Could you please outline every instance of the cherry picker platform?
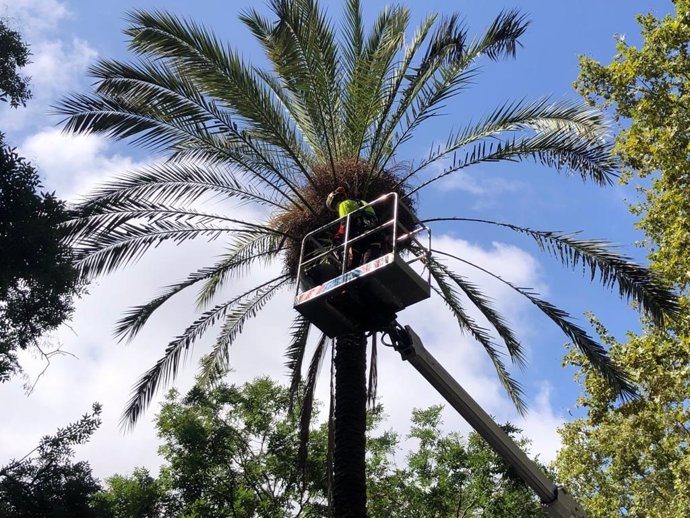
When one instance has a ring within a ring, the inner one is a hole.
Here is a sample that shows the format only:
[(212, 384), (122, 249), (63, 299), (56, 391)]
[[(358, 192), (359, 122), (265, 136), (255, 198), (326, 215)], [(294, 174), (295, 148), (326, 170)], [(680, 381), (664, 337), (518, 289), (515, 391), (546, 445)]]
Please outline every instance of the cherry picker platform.
[[(414, 263), (421, 264), (422, 268), (430, 251), (431, 233), (398, 198), (397, 193), (389, 193), (369, 203), (377, 213), (379, 225), (358, 235), (353, 224), (363, 207), (308, 234), (302, 243), (294, 308), (329, 337), (375, 329), (394, 320), (397, 312), (430, 296), (429, 271), (425, 276), (414, 269)], [(357, 258), (362, 255), (360, 250), (372, 244), (377, 243), (379, 256), (364, 264), (358, 264)], [(332, 239), (341, 223), (345, 229), (342, 243), (333, 243)]]

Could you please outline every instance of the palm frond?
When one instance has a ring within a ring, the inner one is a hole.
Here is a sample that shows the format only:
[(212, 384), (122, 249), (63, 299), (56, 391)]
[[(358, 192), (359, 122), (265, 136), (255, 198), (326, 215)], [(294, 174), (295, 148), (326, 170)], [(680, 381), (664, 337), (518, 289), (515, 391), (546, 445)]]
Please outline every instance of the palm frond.
[(436, 115), (443, 106), (443, 102), (469, 83), (476, 73), (472, 65), (482, 54), (494, 59), (514, 54), (515, 49), (528, 24), (523, 15), (514, 10), (501, 12), (481, 38), (468, 44), (466, 30), (458, 21), (457, 15), (447, 18), (438, 25), (432, 36), (425, 58), (413, 73), (406, 89), (402, 91), (397, 110), (377, 133), (377, 149), (372, 152), (375, 161), (382, 170), (395, 153), (397, 148), (411, 137), (413, 130), (426, 120)]
[(254, 317), (279, 290), (292, 281), (285, 274), (280, 282), (274, 283), (278, 279), (273, 279), (269, 285), (254, 292), (236, 303), (227, 313), (220, 333), (211, 351), (205, 358), (198, 381), (201, 386), (207, 385), (218, 380), (227, 373), (229, 365), (229, 349), (242, 330), (247, 321)]
[(198, 308), (202, 308), (209, 303), (230, 277), (237, 277), (248, 272), (257, 261), (261, 260), (266, 264), (280, 252), (284, 244), (284, 240), (274, 235), (258, 234), (238, 235), (222, 258), (215, 266), (212, 274), (207, 277), (197, 297), (196, 303)]
[(284, 234), (270, 227), (216, 214), (145, 204), (141, 202), (118, 211), (112, 210), (102, 214), (95, 213), (87, 217), (71, 221), (66, 227), (70, 241), (74, 243), (76, 265), (84, 277), (89, 278), (96, 275), (105, 274), (137, 261), (147, 250), (166, 241), (171, 241), (178, 244), (188, 240), (203, 237), (211, 241), (221, 236), (234, 233), (239, 235), (256, 233), (284, 237)]
[(378, 371), (377, 367), (378, 363), (378, 351), (376, 333), (373, 333), (371, 339), (371, 353), (369, 363), (367, 389), (367, 403), (370, 409), (374, 408), (376, 400), (378, 383)]
[(299, 435), (298, 466), (303, 467), (306, 465), (307, 452), (309, 437), (309, 425), (312, 419), (314, 398), (318, 376), (320, 369), (327, 352), (330, 341), (325, 334), (322, 334), (317, 344), (311, 360), (307, 374), (298, 427)]
[(482, 345), (491, 360), (498, 375), (499, 380), (513, 402), (516, 408), (521, 415), (525, 414), (527, 408), (523, 399), (523, 392), (519, 383), (510, 376), (489, 333), (466, 314), (455, 290), (447, 281), (449, 277), (440, 263), (431, 256), (427, 264), (431, 274), (438, 286), (433, 286), (434, 291), (440, 295), (455, 317), (461, 329), (467, 332)]
[[(573, 102), (552, 102), (548, 98), (532, 101), (506, 102), (480, 121), (450, 135), (444, 147), (431, 150), (428, 157), (410, 171), (400, 182), (402, 184), (430, 165), (454, 155), (466, 146), (485, 139), (495, 139), (501, 135), (512, 132), (531, 131), (537, 134), (558, 134), (577, 136), (584, 142), (589, 141), (591, 146), (599, 146), (606, 142), (610, 128), (601, 112)], [(609, 153), (599, 172), (590, 177), (597, 183), (610, 184), (615, 174), (615, 161)]]
[(571, 317), (568, 313), (537, 297), (535, 293), (528, 289), (518, 287), (505, 279), (478, 265), (454, 255), (437, 250), (431, 250), (434, 253), (452, 258), (483, 272), (508, 286), (525, 297), (536, 306), (566, 334), (589, 361), (593, 367), (623, 399), (633, 398), (637, 396), (637, 391), (628, 375), (612, 362), (605, 349), (595, 340), (588, 335), (586, 331), (569, 321)]
[(513, 363), (522, 369), (526, 366), (524, 353), (521, 345), (515, 336), (513, 332), (508, 326), (501, 314), (496, 311), (487, 297), (481, 292), (477, 286), (441, 263), (436, 261), (435, 265), (445, 276), (456, 284), (473, 304), (482, 314), (496, 331), (503, 341)]
[(260, 285), (205, 312), (186, 329), (183, 333), (168, 344), (162, 358), (140, 378), (133, 388), (132, 395), (122, 416), (120, 422), (123, 427), (130, 427), (135, 424), (161, 386), (165, 386), (176, 377), (182, 354), (187, 354), (194, 343), (211, 327), (229, 312), (235, 306), (243, 303), (260, 293), (270, 292), (287, 281), (287, 276), (283, 275)]
[(346, 61), (344, 97), (343, 104), (345, 154), (351, 156), (360, 156), (369, 138), (369, 130), (379, 116), (385, 101), (389, 78), (393, 72), (396, 55), (404, 43), (404, 31), (408, 21), (407, 11), (400, 7), (395, 7), (383, 11), (376, 21), (368, 38), (352, 44), (352, 48), (358, 48), (357, 55), (353, 57), (352, 63)]
[(590, 179), (601, 185), (610, 184), (616, 175), (616, 162), (611, 153), (610, 144), (602, 141), (594, 142), (585, 135), (568, 133), (551, 128), (530, 137), (520, 136), (496, 142), (480, 142), (470, 147), (471, 148), (459, 157), (457, 153), (453, 154), (452, 162), (440, 173), (410, 190), (407, 196), (411, 196), (425, 187), (459, 170), (481, 163), (505, 161), (521, 161), (529, 159), (559, 171), (563, 170), (578, 171), (584, 180)]
[(286, 359), (285, 366), (287, 367), (290, 380), (289, 394), (290, 396), (290, 412), (292, 412), (302, 379), (302, 366), (306, 349), (311, 324), (304, 316), (298, 315), (294, 320), (291, 329), (291, 341), (287, 348), (285, 355)]
[(339, 156), (338, 148), (340, 140), (339, 132), (340, 89), (337, 66), (337, 49), (332, 27), (319, 8), (317, 3), (312, 0), (296, 0), (292, 2), (285, 2), (281, 0), (271, 0), (268, 4), (278, 20), (275, 24), (269, 24), (253, 10), (245, 11), (240, 18), (252, 31), (265, 49), (267, 56), (272, 63), (275, 71), (281, 78), (285, 88), (291, 92), (294, 99), (298, 99), (305, 112), (309, 113), (313, 126), (317, 129), (316, 135), (320, 137), (320, 148), (326, 151), (325, 162), (332, 165)]
[[(118, 322), (115, 329), (115, 336), (120, 340), (132, 340), (143, 327), (154, 312), (176, 294), (197, 283), (213, 277), (225, 275), (227, 271), (246, 268), (255, 261), (265, 257), (270, 257), (279, 250), (268, 249), (250, 256), (246, 256), (238, 252), (235, 256), (234, 261), (224, 257), (213, 266), (202, 268), (191, 274), (184, 280), (167, 287), (163, 293), (145, 304), (130, 308)], [(263, 240), (269, 240), (273, 237), (263, 235), (255, 236), (249, 235), (246, 239), (241, 236), (235, 240), (239, 242)]]
[(243, 202), (254, 203), (274, 208), (288, 210), (287, 206), (283, 204), (275, 197), (236, 179), (231, 170), (206, 163), (165, 162), (130, 171), (115, 177), (106, 184), (97, 187), (90, 192), (87, 198), (78, 204), (78, 210), (82, 211), (106, 204), (113, 204), (118, 206), (131, 201), (142, 200), (164, 204), (170, 203), (185, 205), (193, 203), (201, 198), (205, 200), (218, 196), (228, 199), (236, 198)]
[(662, 325), (665, 318), (674, 318), (678, 316), (680, 309), (678, 298), (666, 284), (652, 271), (635, 263), (631, 258), (615, 253), (612, 243), (604, 240), (585, 240), (575, 238), (577, 234), (552, 231), (541, 231), (511, 224), (488, 220), (469, 218), (454, 218), (433, 218), (425, 220), (426, 223), (436, 221), (458, 221), (475, 222), (503, 227), (530, 236), (537, 244), (541, 250), (549, 253), (564, 265), (574, 269), (581, 267), (584, 274), (588, 274), (592, 282), (597, 276), (604, 287), (613, 289), (617, 286), (620, 297), (633, 302), (658, 325)]
[[(294, 126), (275, 102), (267, 88), (261, 82), (251, 67), (244, 63), (239, 55), (226, 48), (206, 29), (194, 23), (183, 20), (164, 12), (149, 13), (136, 10), (129, 14), (130, 27), (126, 32), (131, 38), (130, 48), (136, 52), (168, 60), (200, 86), (207, 96), (217, 99), (241, 118), (253, 136), (276, 147), (290, 157), (298, 171), (308, 180), (310, 176), (308, 170), (313, 158), (303, 146)], [(294, 177), (287, 183), (294, 183)]]

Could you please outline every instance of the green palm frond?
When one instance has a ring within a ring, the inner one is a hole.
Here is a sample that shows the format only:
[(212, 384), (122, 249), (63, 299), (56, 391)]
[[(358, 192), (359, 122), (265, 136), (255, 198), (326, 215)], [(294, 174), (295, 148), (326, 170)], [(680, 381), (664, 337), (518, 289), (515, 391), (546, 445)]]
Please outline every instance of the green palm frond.
[(261, 259), (266, 266), (281, 251), (283, 240), (276, 236), (258, 233), (254, 234), (238, 235), (227, 251), (213, 268), (213, 273), (207, 277), (197, 297), (196, 303), (198, 308), (202, 308), (209, 303), (230, 277), (236, 278), (248, 273), (251, 267)]
[[(229, 271), (246, 269), (256, 261), (266, 257), (270, 257), (278, 252), (277, 248), (273, 249), (269, 248), (250, 256), (242, 253), (241, 247), (234, 256), (234, 260), (229, 260), (228, 254), (211, 267), (204, 267), (189, 275), (185, 280), (168, 286), (163, 293), (145, 304), (130, 308), (118, 322), (115, 329), (115, 336), (122, 340), (132, 340), (143, 327), (154, 312), (176, 294), (193, 285), (208, 279), (225, 276)], [(246, 248), (251, 250), (255, 249), (251, 245), (257, 242), (270, 240), (272, 236), (261, 235), (257, 236), (250, 235), (244, 238), (240, 236), (236, 238), (236, 242), (247, 243)]]
[(285, 365), (288, 370), (288, 374), (290, 378), (290, 386), (289, 390), (290, 398), (290, 407), (291, 411), (294, 406), (294, 402), (299, 390), (302, 379), (302, 367), (307, 345), (311, 323), (300, 314), (294, 320), (291, 329), (291, 340), (286, 350), (285, 356), (286, 360)]
[(308, 113), (315, 131), (313, 136), (318, 139), (318, 146), (313, 145), (315, 152), (325, 152), (325, 156), (316, 156), (332, 166), (339, 157), (340, 129), (340, 88), (337, 63), (337, 51), (333, 30), (314, 0), (297, 0), (290, 2), (271, 0), (269, 6), (277, 18), (276, 24), (271, 24), (253, 10), (245, 11), (240, 18), (252, 31), (263, 46), (276, 74), (280, 77), (284, 87), (290, 91), (293, 100), (299, 103), (304, 112)]
[(600, 140), (593, 141), (586, 135), (567, 133), (551, 128), (530, 137), (521, 136), (498, 141), (476, 143), (461, 155), (454, 153), (450, 164), (440, 173), (410, 190), (407, 196), (411, 196), (429, 185), (455, 172), (473, 165), (490, 162), (531, 160), (557, 170), (579, 171), (583, 179), (590, 179), (602, 185), (611, 183), (615, 175), (615, 161), (612, 157), (610, 144)]
[(477, 286), (439, 262), (435, 260), (435, 267), (441, 271), (443, 275), (455, 283), (472, 303), (482, 314), (496, 331), (503, 341), (510, 356), (512, 362), (522, 369), (526, 366), (525, 356), (522, 350), (522, 346), (515, 336), (513, 332), (508, 326), (501, 314), (497, 312), (491, 304), (490, 300), (483, 294)]
[(251, 295), (246, 296), (235, 304), (227, 311), (224, 323), (215, 344), (204, 360), (198, 382), (201, 386), (217, 381), (227, 373), (229, 365), (229, 349), (242, 330), (247, 321), (254, 317), (277, 292), (291, 282), (288, 276), (283, 276), (279, 283), (274, 279), (262, 288), (253, 290)]
[(433, 249), (433, 253), (446, 256), (468, 265), (500, 281), (525, 297), (536, 306), (566, 334), (589, 361), (593, 367), (623, 399), (637, 397), (637, 392), (628, 375), (612, 362), (605, 349), (595, 340), (588, 335), (586, 331), (569, 321), (571, 317), (568, 313), (537, 297), (535, 293), (528, 289), (518, 287), (500, 276), (476, 264), (449, 253)]
[[(120, 422), (123, 427), (132, 427), (145, 410), (161, 386), (165, 386), (176, 377), (182, 354), (188, 354), (191, 347), (205, 332), (237, 307), (241, 308), (245, 306), (248, 300), (254, 300), (262, 294), (270, 293), (289, 281), (288, 276), (282, 275), (250, 290), (205, 312), (186, 329), (183, 333), (168, 344), (162, 358), (140, 378), (133, 388), (132, 395), (122, 416)], [(210, 360), (204, 364), (217, 365)]]
[(526, 411), (526, 406), (523, 399), (523, 392), (519, 383), (511, 377), (500, 357), (500, 353), (487, 330), (478, 325), (464, 310), (457, 292), (448, 281), (450, 277), (446, 274), (446, 268), (434, 258), (430, 257), (427, 265), (438, 287), (432, 286), (433, 290), (440, 295), (455, 317), (461, 329), (468, 332), (472, 337), (482, 345), (492, 362), (502, 385), (508, 394), (520, 414), (524, 415)]
[(430, 44), (424, 60), (415, 69), (405, 72), (406, 77), (412, 72), (408, 86), (402, 91), (397, 110), (384, 125), (379, 128), (376, 139), (377, 147), (371, 151), (374, 161), (382, 170), (394, 154), (398, 146), (410, 138), (414, 129), (418, 127), (421, 123), (437, 114), (444, 101), (453, 96), (473, 78), (476, 72), (472, 66), (480, 56), (485, 55), (492, 59), (513, 55), (520, 36), (522, 36), (528, 24), (523, 15), (516, 11), (507, 11), (499, 14), (482, 38), (476, 41), (467, 43), (466, 29), (459, 23), (457, 17), (452, 17), (440, 24), (432, 35)]
[[(495, 139), (509, 132), (533, 131), (538, 135), (555, 133), (579, 137), (584, 143), (589, 142), (592, 147), (600, 146), (605, 141), (610, 129), (602, 114), (585, 106), (568, 101), (552, 102), (548, 98), (529, 102), (509, 102), (500, 106), (476, 124), (470, 125), (458, 132), (450, 135), (444, 147), (431, 150), (428, 157), (416, 166), (400, 180), (402, 184), (432, 164), (451, 158), (454, 163), (459, 152), (461, 156), (463, 148), (484, 139)], [(615, 163), (612, 157), (601, 156), (604, 160), (598, 169), (591, 168), (580, 171), (584, 179), (589, 178), (600, 184), (610, 184), (615, 174)], [(500, 159), (514, 159), (508, 156)], [(444, 176), (448, 173), (444, 171), (440, 177)]]
[(96, 206), (102, 207), (106, 204), (118, 205), (137, 200), (149, 200), (153, 203), (187, 205), (202, 199), (206, 201), (213, 198), (234, 199), (248, 203), (254, 203), (276, 209), (289, 209), (275, 197), (238, 180), (232, 171), (214, 164), (177, 162), (166, 162), (130, 171), (115, 177), (106, 184), (97, 187), (90, 192), (87, 198), (78, 205), (77, 210), (84, 211)]
[[(343, 105), (345, 155), (360, 156), (370, 138), (370, 129), (381, 116), (381, 111), (386, 101), (386, 93), (389, 88), (389, 78), (394, 72), (396, 56), (404, 43), (404, 33), (409, 17), (407, 11), (400, 7), (394, 7), (383, 11), (375, 22), (368, 38), (356, 43), (357, 55), (354, 49), (346, 49), (346, 53), (353, 53), (351, 57), (347, 58), (343, 75), (346, 82)], [(355, 26), (350, 31), (358, 31)]]
[(126, 32), (131, 38), (131, 47), (135, 52), (169, 60), (178, 70), (184, 70), (184, 75), (192, 79), (206, 95), (216, 99), (238, 116), (244, 124), (248, 125), (252, 135), (280, 149), (293, 160), (296, 168), (308, 178), (308, 167), (313, 159), (312, 154), (304, 148), (292, 122), (276, 103), (268, 88), (262, 84), (254, 70), (246, 65), (238, 54), (224, 47), (209, 31), (198, 25), (163, 12), (148, 13), (134, 10), (129, 16), (131, 26)]
[(89, 278), (96, 274), (108, 273), (135, 262), (148, 250), (166, 241), (170, 241), (179, 244), (185, 241), (202, 237), (209, 241), (224, 235), (260, 234), (284, 237), (284, 234), (270, 227), (220, 215), (191, 210), (184, 210), (139, 203), (121, 210), (107, 212), (72, 221), (66, 228), (70, 231), (69, 238), (75, 243), (75, 253), (76, 265), (84, 277)]
[(612, 243), (604, 240), (584, 240), (575, 238), (576, 234), (551, 231), (541, 231), (512, 224), (480, 219), (450, 217), (452, 218), (432, 218), (424, 221), (456, 221), (475, 222), (503, 227), (529, 236), (535, 240), (540, 249), (560, 260), (562, 264), (573, 269), (580, 267), (593, 280), (598, 276), (602, 285), (613, 290), (616, 286), (621, 298), (635, 302), (657, 325), (662, 325), (666, 317), (673, 318), (677, 316), (680, 310), (677, 297), (654, 272), (635, 263), (631, 258), (615, 253)]

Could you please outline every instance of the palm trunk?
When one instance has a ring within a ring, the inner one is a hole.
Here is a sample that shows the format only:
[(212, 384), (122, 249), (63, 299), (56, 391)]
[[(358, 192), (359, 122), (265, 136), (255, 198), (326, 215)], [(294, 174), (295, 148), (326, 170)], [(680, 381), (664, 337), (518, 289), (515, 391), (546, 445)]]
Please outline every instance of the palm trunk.
[(366, 427), (366, 337), (362, 334), (337, 337), (336, 341), (335, 360), (335, 427), (333, 481), (333, 498), (334, 514), (336, 518), (364, 518), (366, 514), (365, 435)]

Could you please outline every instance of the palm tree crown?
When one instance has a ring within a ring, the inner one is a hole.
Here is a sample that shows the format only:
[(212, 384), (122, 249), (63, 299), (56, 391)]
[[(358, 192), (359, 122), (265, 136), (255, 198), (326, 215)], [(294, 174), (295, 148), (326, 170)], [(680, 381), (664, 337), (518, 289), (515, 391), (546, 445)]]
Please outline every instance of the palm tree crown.
[[(610, 184), (616, 174), (602, 114), (574, 103), (544, 100), (503, 103), (485, 117), (449, 134), (447, 142), (418, 161), (399, 161), (398, 150), (449, 100), (474, 80), (480, 59), (496, 60), (513, 56), (528, 23), (518, 11), (501, 12), (481, 36), (471, 38), (457, 16), (429, 16), (410, 34), (410, 14), (404, 6), (384, 9), (366, 34), (359, 0), (346, 0), (341, 31), (336, 29), (314, 0), (269, 0), (270, 19), (250, 8), (240, 17), (262, 46), (271, 68), (252, 65), (201, 26), (163, 12), (133, 11), (126, 32), (135, 60), (126, 62), (102, 59), (90, 70), (96, 81), (94, 93), (69, 95), (59, 106), (67, 131), (100, 133), (165, 153), (165, 161), (120, 175), (88, 195), (70, 229), (84, 276), (105, 274), (129, 264), (159, 242), (223, 238), (230, 249), (216, 263), (194, 272), (146, 304), (132, 308), (116, 326), (119, 337), (132, 338), (158, 308), (181, 290), (201, 285), (198, 302), (207, 309), (168, 345), (162, 358), (139, 380), (123, 419), (128, 423), (136, 421), (157, 390), (175, 376), (182, 354), (213, 325), (221, 323), (217, 341), (202, 365), (202, 379), (213, 379), (228, 368), (228, 350), (242, 328), (278, 291), (294, 286), (299, 248), (303, 235), (333, 219), (323, 204), (328, 192), (343, 183), (364, 200), (395, 191), (414, 208), (426, 187), (448, 175), (483, 162), (530, 160), (561, 170), (571, 170), (598, 184)], [(605, 241), (586, 241), (569, 234), (541, 231), (508, 223), (455, 217), (428, 219), (496, 225), (526, 235), (568, 267), (586, 269), (658, 321), (676, 310), (675, 298), (643, 268), (612, 252)], [(429, 262), (434, 292), (441, 296), (463, 330), (468, 331), (486, 350), (517, 409), (524, 409), (520, 389), (501, 359), (498, 336), (514, 364), (525, 363), (520, 342), (478, 286), (454, 271), (451, 264), (468, 261), (435, 249)], [(605, 350), (562, 311), (528, 289), (498, 278), (530, 300), (567, 335), (620, 394), (629, 396), (635, 392), (625, 375), (610, 362)], [(215, 296), (227, 280), (261, 265), (266, 261), (282, 261), (281, 275), (218, 303)], [(310, 324), (298, 315), (294, 322), (286, 359), (296, 389), (301, 376)], [(235, 218), (232, 212), (211, 213), (202, 202), (218, 196), (260, 208), (266, 219), (258, 222)], [(329, 344), (322, 335), (307, 371), (312, 390), (319, 364)], [(494, 329), (490, 333), (471, 318), (464, 305), (473, 304)]]

